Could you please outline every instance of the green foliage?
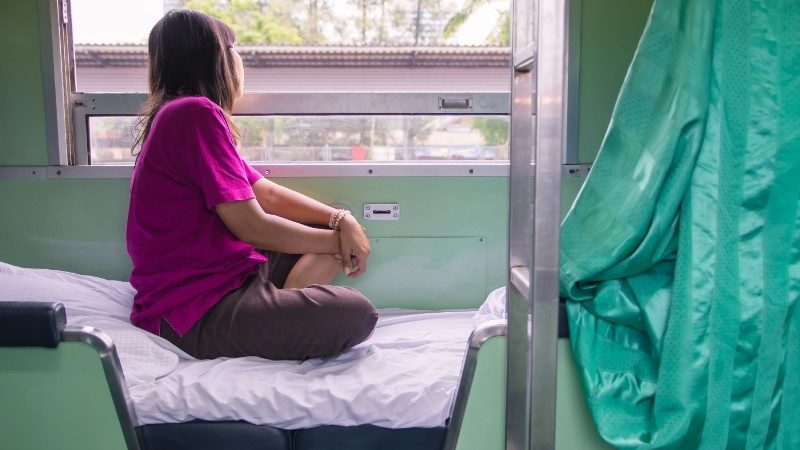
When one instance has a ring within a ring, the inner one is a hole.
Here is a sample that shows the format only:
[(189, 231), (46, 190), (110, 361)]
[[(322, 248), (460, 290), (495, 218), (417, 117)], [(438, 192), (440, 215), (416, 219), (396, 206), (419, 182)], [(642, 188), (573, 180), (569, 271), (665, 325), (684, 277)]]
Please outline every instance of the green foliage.
[(452, 37), (458, 30), (474, 12), (477, 7), (478, 7), (487, 0), (468, 0), (462, 9), (450, 18), (443, 31), (444, 37)]
[(485, 145), (490, 146), (507, 144), (509, 138), (508, 121), (504, 119), (479, 117), (473, 118), (473, 126), (482, 136)]
[(190, 0), (184, 5), (188, 9), (198, 10), (223, 21), (232, 27), (236, 34), (238, 42), (244, 44), (273, 44), (296, 45), (304, 43), (299, 29), (292, 17), (292, 13), (295, 2), (284, 0), (274, 0), (267, 2), (252, 0), (231, 0), (225, 4), (215, 0)]
[(487, 40), (486, 45), (509, 45), (509, 12), (501, 9), (499, 0), (467, 0), (460, 10), (454, 11), (438, 0), (351, 0), (347, 8), (335, 8), (332, 0), (188, 0), (183, 7), (200, 11), (219, 19), (232, 26), (241, 44), (307, 45), (441, 45), (445, 39), (453, 36), (464, 23), (482, 7), (496, 3), (501, 10), (494, 27)]
[(487, 45), (508, 46), (510, 45), (510, 29), (511, 25), (510, 20), (510, 11), (504, 10), (505, 11), (500, 11), (495, 27), (488, 37), (486, 43)]
[[(475, 14), (482, 7), (493, 3), (497, 3), (496, 0), (467, 0), (462, 8), (449, 19), (443, 30), (443, 37), (448, 38), (454, 36), (456, 32), (460, 29), (469, 18)], [(510, 13), (508, 9), (500, 9), (493, 29), (487, 38), (486, 45), (508, 46), (510, 43)]]

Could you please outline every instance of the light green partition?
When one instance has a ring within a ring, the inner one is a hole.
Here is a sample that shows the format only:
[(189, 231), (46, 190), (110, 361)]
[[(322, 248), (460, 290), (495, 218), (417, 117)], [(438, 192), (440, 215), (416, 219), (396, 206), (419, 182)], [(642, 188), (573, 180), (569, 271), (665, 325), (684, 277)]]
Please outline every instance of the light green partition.
[(562, 181), (562, 206), (561, 211), (562, 219), (569, 210), (580, 189), (586, 177), (565, 177)]
[(643, 30), (653, 2), (652, 0), (582, 0), (580, 49), (578, 158), (580, 163), (590, 163), (594, 160), (606, 131), (616, 99)]
[(491, 338), (484, 343), (479, 350), (477, 364), (456, 448), (458, 450), (501, 450), (505, 448), (505, 410), (506, 358), (507, 336), (497, 336)]
[[(505, 432), (506, 336), (492, 337), (482, 345), (479, 351), (476, 370), (456, 450), (505, 450)], [(580, 383), (568, 339), (559, 339), (558, 346), (556, 425), (556, 450), (608, 450), (612, 448), (601, 439), (595, 430)]]
[(369, 298), (377, 308), (402, 306), (413, 309), (431, 309), (433, 299), (444, 299), (448, 304), (479, 305), (485, 300), (487, 293), (486, 273), (487, 269), (485, 237), (372, 237), (371, 239), (371, 254), (369, 258), (369, 275), (351, 281), (341, 274), (333, 283), (353, 286)]
[(556, 412), (556, 450), (611, 450), (612, 448), (602, 440), (596, 431), (589, 410), (573, 357), (569, 339), (563, 338), (558, 341), (557, 401)]
[(37, 0), (17, 0), (2, 3), (0, 17), (0, 101), (0, 166), (47, 165), (47, 158), (42, 73)]
[[(362, 221), (373, 241), (373, 254), (367, 275), (356, 281), (340, 278), (340, 282), (362, 287), (378, 306), (439, 309), (478, 307), (489, 291), (505, 284), (507, 194), (507, 177), (397, 177), (361, 178), (283, 178), (276, 181), (326, 202), (346, 205), (358, 216), (364, 203), (393, 202), (401, 204), (400, 221)], [(45, 179), (41, 180), (0, 180), (0, 261), (22, 266), (53, 268), (121, 280), (129, 278), (131, 266), (125, 247), (125, 227), (128, 203), (128, 179)]]
[(86, 180), (0, 180), (0, 261), (26, 267), (53, 268), (115, 279), (127, 279), (130, 272), (130, 262), (126, 252), (124, 235), (128, 202), (128, 180), (116, 179), (90, 179)]
[[(578, 87), (578, 137), (578, 164), (590, 164), (594, 161), (603, 139), (620, 89), (649, 15), (653, 0), (581, 0)], [(584, 181), (585, 177), (565, 177), (562, 186), (562, 217), (566, 214)]]
[(0, 347), (0, 428), (0, 448), (12, 450), (39, 450), (48, 449), (71, 450), (122, 450), (127, 449), (97, 350), (86, 344), (77, 342), (62, 342), (57, 349), (24, 347)]

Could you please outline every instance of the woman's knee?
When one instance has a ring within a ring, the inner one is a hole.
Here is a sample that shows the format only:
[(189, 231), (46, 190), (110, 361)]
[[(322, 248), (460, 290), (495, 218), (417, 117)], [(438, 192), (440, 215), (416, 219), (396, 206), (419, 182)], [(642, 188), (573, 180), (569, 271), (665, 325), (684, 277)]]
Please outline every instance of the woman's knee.
[(345, 344), (348, 348), (356, 345), (366, 340), (372, 333), (376, 325), (379, 314), (377, 310), (369, 300), (356, 290), (349, 288), (343, 288), (348, 291), (346, 312), (347, 320), (343, 325), (351, 332), (345, 333), (348, 338)]
[(367, 339), (373, 332), (379, 316), (379, 312), (369, 300), (362, 295), (363, 301), (360, 302), (359, 308), (362, 312), (361, 329), (359, 335), (359, 343)]

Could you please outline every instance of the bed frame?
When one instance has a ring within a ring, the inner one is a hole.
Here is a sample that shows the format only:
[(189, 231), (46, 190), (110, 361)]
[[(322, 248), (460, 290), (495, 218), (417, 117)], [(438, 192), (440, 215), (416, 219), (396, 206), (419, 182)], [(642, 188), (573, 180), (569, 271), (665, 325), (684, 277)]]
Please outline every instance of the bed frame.
[[(20, 302), (1, 301), (0, 306), (0, 392), (5, 407), (0, 410), (0, 433), (9, 447), (19, 450), (49, 448), (92, 450), (186, 450), (226, 449), (305, 450), (342, 449), (489, 450), (505, 448), (505, 367), (506, 321), (490, 321), (479, 326), (470, 337), (457, 396), (452, 409), (449, 427), (393, 429), (367, 425), (349, 427), (327, 426), (296, 430), (285, 430), (265, 425), (255, 425), (240, 421), (194, 422), (138, 426), (114, 344), (108, 335), (94, 328), (67, 326), (64, 306), (59, 303)], [(564, 364), (558, 374), (568, 381), (561, 396), (567, 402), (558, 409), (565, 429), (558, 433), (557, 448), (607, 448), (595, 434), (579, 389), (569, 396), (570, 384), (578, 383), (574, 367)], [(560, 316), (560, 337), (565, 338), (568, 332), (563, 307)], [(568, 340), (562, 339), (560, 351), (568, 351)]]

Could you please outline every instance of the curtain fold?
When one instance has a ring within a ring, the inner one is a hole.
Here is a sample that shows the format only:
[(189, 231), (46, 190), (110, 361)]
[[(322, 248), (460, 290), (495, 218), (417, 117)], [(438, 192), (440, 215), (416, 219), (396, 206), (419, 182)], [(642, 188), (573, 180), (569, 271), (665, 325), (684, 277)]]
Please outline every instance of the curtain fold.
[(800, 449), (800, 316), (797, 305), (800, 289), (800, 0), (656, 0), (618, 99), (605, 139), (591, 172), (562, 225), (561, 260), (561, 295), (567, 298), (573, 350), (593, 418), (602, 437), (616, 447), (626, 449), (686, 449), (691, 448)]

